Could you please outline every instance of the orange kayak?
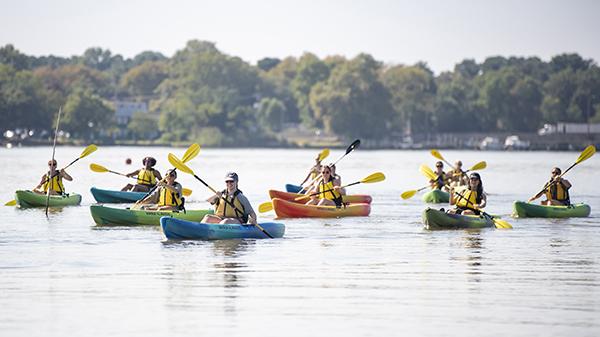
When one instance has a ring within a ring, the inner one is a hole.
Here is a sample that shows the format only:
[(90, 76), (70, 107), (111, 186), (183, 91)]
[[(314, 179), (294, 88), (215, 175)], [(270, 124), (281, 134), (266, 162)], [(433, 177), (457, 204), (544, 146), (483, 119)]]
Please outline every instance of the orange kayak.
[[(304, 195), (302, 194), (292, 193), (274, 190), (269, 190), (269, 194), (271, 199), (277, 198), (289, 201), (292, 201), (302, 203), (306, 203), (309, 199), (308, 197), (303, 199), (299, 201), (295, 201), (295, 197), (296, 198)], [(371, 196), (367, 195), (344, 195), (343, 198), (344, 203), (366, 203), (371, 204), (372, 200)]]
[(332, 218), (352, 216), (369, 216), (371, 208), (369, 203), (365, 203), (350, 204), (345, 207), (338, 208), (334, 206), (318, 206), (301, 204), (277, 198), (274, 198), (272, 202), (274, 210), (278, 218), (301, 218), (305, 217), (328, 218)]

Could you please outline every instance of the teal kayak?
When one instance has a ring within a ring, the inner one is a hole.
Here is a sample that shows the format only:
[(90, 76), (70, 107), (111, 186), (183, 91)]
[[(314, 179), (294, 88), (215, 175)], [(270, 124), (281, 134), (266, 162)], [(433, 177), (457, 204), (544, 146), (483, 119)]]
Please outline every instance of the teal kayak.
[(125, 209), (102, 206), (103, 205), (92, 205), (90, 208), (91, 214), (97, 225), (104, 226), (138, 226), (142, 225), (153, 226), (160, 226), (160, 218), (165, 216), (194, 221), (201, 221), (206, 214), (212, 214), (213, 210), (188, 210), (184, 212), (182, 211), (162, 211), (140, 210)]
[(527, 217), (552, 218), (586, 217), (590, 216), (591, 209), (589, 205), (583, 203), (566, 206), (547, 206), (519, 201), (515, 201), (513, 205), (513, 216), (522, 218)]
[(443, 229), (479, 228), (494, 227), (494, 222), (491, 217), (480, 215), (471, 215), (449, 214), (442, 211), (430, 208), (428, 208), (422, 212), (422, 220), (425, 228), (430, 230)]
[[(47, 197), (45, 194), (40, 194), (27, 190), (19, 190), (15, 192), (15, 198), (19, 207), (23, 208), (46, 207)], [(81, 195), (74, 193), (64, 195), (51, 195), (48, 200), (48, 207), (62, 207), (66, 206), (79, 205), (82, 199)]]
[[(188, 239), (203, 240), (236, 239), (244, 239), (248, 238), (255, 239), (259, 239), (270, 238), (256, 226), (247, 224), (214, 224), (195, 222), (178, 219), (170, 217), (161, 217), (160, 222), (161, 228), (166, 238), (174, 240), (184, 240)], [(281, 223), (268, 222), (270, 223), (260, 223), (261, 227), (274, 238), (282, 238), (285, 232), (285, 225)]]
[(448, 203), (449, 201), (449, 193), (438, 189), (433, 189), (426, 193), (422, 196), (422, 200), (427, 203)]
[(92, 187), (90, 190), (93, 196), (98, 203), (132, 203), (137, 201), (143, 198), (148, 193), (144, 192), (131, 192), (127, 191), (107, 190)]

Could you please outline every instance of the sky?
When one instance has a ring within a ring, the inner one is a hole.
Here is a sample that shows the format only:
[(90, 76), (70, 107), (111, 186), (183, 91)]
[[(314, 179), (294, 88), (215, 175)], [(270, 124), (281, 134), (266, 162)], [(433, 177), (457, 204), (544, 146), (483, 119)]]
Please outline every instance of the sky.
[(559, 1), (555, 0), (497, 0), (393, 1), (381, 0), (325, 1), (257, 0), (253, 1), (233, 0), (173, 0), (167, 1), (145, 0), (37, 0), (0, 1), (0, 46), (12, 44), (23, 53), (36, 56), (47, 55), (65, 56), (80, 55), (89, 47), (99, 47), (130, 58), (143, 51), (152, 50), (171, 56), (191, 39), (211, 41), (223, 52), (253, 63), (265, 57), (301, 56), (306, 51), (320, 56), (339, 55), (351, 58), (362, 52), (388, 64), (413, 64), (420, 61), (426, 62), (435, 73), (454, 69), (455, 64), (465, 59), (475, 59), (478, 63), (491, 56), (536, 56), (546, 61), (560, 53), (578, 53), (586, 59), (600, 60), (600, 1), (588, 0)]

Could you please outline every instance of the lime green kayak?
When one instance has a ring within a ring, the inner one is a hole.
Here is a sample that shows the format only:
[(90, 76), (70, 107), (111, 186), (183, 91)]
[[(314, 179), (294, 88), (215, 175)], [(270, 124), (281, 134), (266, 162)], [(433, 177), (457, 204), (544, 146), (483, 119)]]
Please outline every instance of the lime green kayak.
[(515, 201), (513, 205), (513, 216), (522, 218), (527, 217), (552, 218), (586, 217), (590, 216), (591, 209), (589, 205), (583, 203), (566, 206), (547, 206), (519, 201)]
[(427, 203), (448, 203), (449, 201), (449, 193), (438, 189), (433, 189), (426, 193), (422, 196), (422, 200)]
[(492, 218), (481, 215), (469, 215), (449, 214), (439, 210), (428, 208), (422, 212), (422, 218), (425, 228), (430, 230), (443, 229), (477, 228), (494, 227), (494, 223)]
[(213, 210), (190, 210), (184, 211), (160, 211), (140, 210), (124, 209), (108, 207), (100, 205), (91, 205), (90, 210), (93, 218), (97, 225), (106, 226), (141, 226), (145, 225), (154, 226), (160, 226), (160, 217), (167, 216), (190, 221), (200, 222), (206, 214), (212, 214)]
[[(15, 192), (15, 198), (19, 207), (23, 208), (46, 207), (47, 197), (45, 194), (40, 194), (27, 190), (19, 190)], [(82, 199), (81, 195), (74, 193), (61, 196), (57, 195), (51, 195), (48, 200), (48, 207), (61, 207), (75, 205), (79, 205)]]

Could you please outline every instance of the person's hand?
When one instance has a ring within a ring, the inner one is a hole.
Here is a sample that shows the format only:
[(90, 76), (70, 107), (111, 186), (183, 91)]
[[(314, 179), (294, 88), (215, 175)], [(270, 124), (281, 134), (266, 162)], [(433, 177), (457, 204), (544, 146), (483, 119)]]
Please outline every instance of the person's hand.
[(338, 192), (342, 189), (341, 188), (340, 186), (334, 186), (333, 189)]
[(222, 197), (222, 193), (223, 192), (219, 191), (217, 192), (216, 193), (217, 197), (220, 198)]

